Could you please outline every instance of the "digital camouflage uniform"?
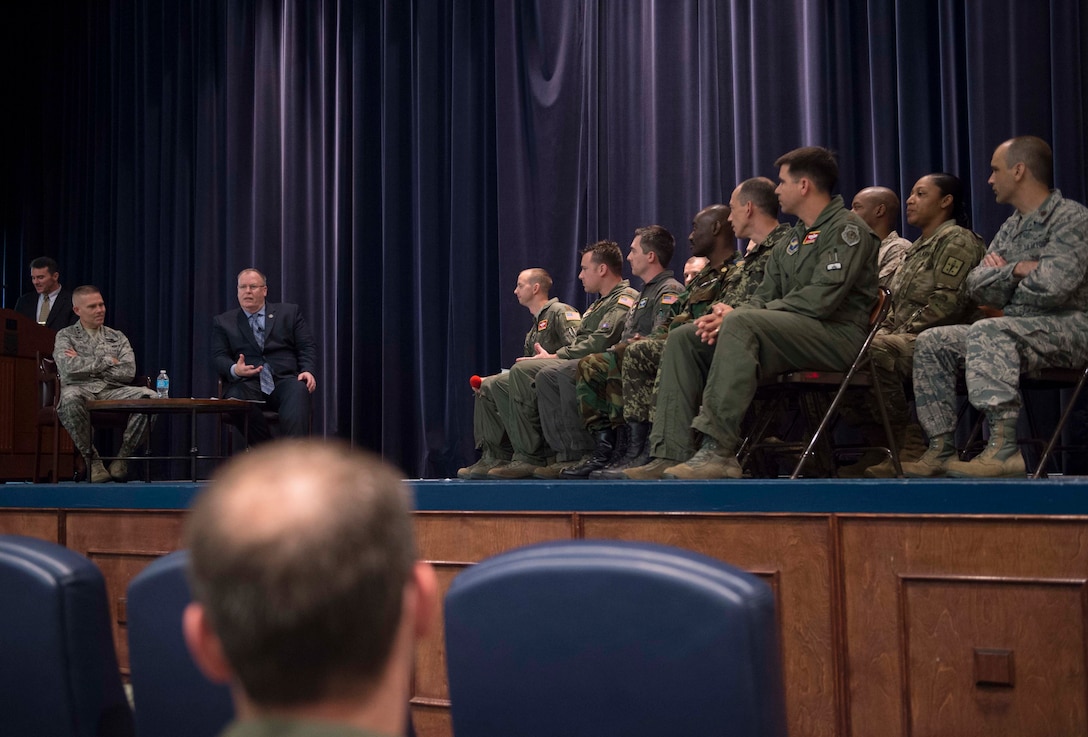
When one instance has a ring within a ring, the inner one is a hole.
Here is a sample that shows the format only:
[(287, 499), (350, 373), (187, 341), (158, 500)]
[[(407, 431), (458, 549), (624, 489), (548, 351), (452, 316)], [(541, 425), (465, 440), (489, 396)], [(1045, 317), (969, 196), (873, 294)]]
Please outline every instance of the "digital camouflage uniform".
[[(937, 326), (967, 323), (976, 307), (967, 292), (966, 276), (982, 259), (986, 246), (977, 234), (949, 220), (939, 226), (934, 233), (915, 242), (891, 284), (893, 305), (868, 350), (875, 364), (890, 424), (902, 428), (910, 422), (909, 405), (903, 384), (911, 378), (915, 339), (921, 331)], [(879, 416), (874, 398), (870, 397), (863, 408), (854, 405), (852, 414), (869, 422), (875, 422)]]
[[(93, 448), (89, 415), (84, 402), (90, 400), (129, 399), (157, 396), (150, 388), (129, 385), (136, 373), (134, 353), (126, 336), (120, 331), (104, 326), (98, 329), (97, 335), (85, 329), (81, 323), (76, 323), (57, 332), (55, 339), (53, 356), (60, 376), (61, 393), (57, 411), (60, 420), (89, 466), (97, 457), (97, 451)], [(149, 416), (145, 414), (131, 414), (127, 422), (118, 456), (129, 456), (143, 440), (149, 428)], [(68, 349), (75, 351), (75, 356), (65, 355)]]
[[(674, 278), (672, 270), (665, 270), (651, 281), (640, 296), (638, 308), (630, 314), (623, 341), (607, 351), (586, 356), (578, 362), (575, 376), (577, 401), (573, 408), (587, 431), (596, 432), (623, 424), (623, 404), (621, 370), (627, 353), (643, 343), (658, 342), (654, 337), (667, 331), (669, 322), (676, 316), (678, 308), (685, 303), (688, 294), (681, 283)], [(701, 283), (704, 272), (712, 272), (716, 285), (719, 272), (707, 266), (692, 283)], [(637, 334), (642, 340), (632, 341)]]
[(880, 286), (890, 287), (892, 280), (902, 264), (911, 246), (910, 241), (900, 235), (893, 229), (881, 242), (878, 251), (878, 281)]
[[(693, 319), (672, 326), (666, 338), (657, 347), (657, 355), (629, 363), (625, 378), (625, 415), (638, 413), (653, 422), (650, 436), (651, 454), (657, 457), (684, 460), (693, 453), (690, 426), (700, 406), (708, 368), (713, 357), (715, 346), (704, 343), (696, 334)], [(715, 301), (737, 308), (750, 300), (764, 279), (768, 263), (777, 248), (784, 248), (794, 233), (792, 227), (780, 223), (755, 249), (750, 251), (721, 288), (721, 295)], [(666, 441), (665, 428), (671, 426), (687, 428), (683, 434), (675, 434)], [(698, 356), (698, 365), (703, 368), (697, 373), (690, 370), (695, 360), (692, 356)], [(657, 449), (666, 449), (675, 455), (657, 455)], [(662, 416), (669, 418), (659, 421)]]
[[(506, 387), (496, 385), (501, 373), (484, 378), (479, 389), (475, 394), (474, 409), (474, 435), (477, 448), (482, 448), (486, 457), (508, 460), (512, 457), (512, 450), (497, 408), (495, 391), (506, 392)], [(523, 356), (532, 356), (535, 352), (535, 344), (539, 343), (547, 352), (552, 353), (573, 342), (581, 323), (579, 311), (555, 298), (550, 298), (536, 315), (532, 326), (525, 336), (523, 351)]]
[[(692, 350), (690, 341), (670, 341), (663, 359), (651, 454), (655, 457), (683, 461), (691, 456), (691, 427), (716, 441), (719, 447), (730, 452), (739, 444), (740, 426), (760, 380), (792, 369), (843, 370), (850, 363), (864, 339), (877, 288), (878, 238), (858, 216), (844, 208), (841, 196), (835, 196), (809, 227), (799, 220), (786, 243), (779, 242), (771, 251), (764, 278), (750, 302), (724, 316), (711, 361), (699, 350)], [(689, 427), (676, 423), (684, 414), (664, 408), (666, 359), (674, 342), (679, 349), (669, 363), (674, 380), (683, 387), (697, 384), (706, 376), (701, 410)]]
[(573, 342), (557, 351), (554, 359), (533, 359), (517, 362), (508, 373), (500, 376), (507, 388), (507, 392), (495, 392), (498, 411), (512, 443), (514, 461), (521, 461), (540, 466), (545, 465), (550, 452), (542, 434), (535, 387), (535, 377), (541, 370), (561, 365), (565, 361), (601, 351), (620, 340), (628, 312), (638, 302), (638, 292), (631, 288), (627, 280), (621, 280), (610, 292), (593, 303), (583, 315), (579, 330)]
[[(917, 413), (929, 437), (954, 432), (956, 378), (961, 360), (965, 366), (968, 399), (974, 407), (986, 413), (992, 423), (1016, 420), (1020, 409), (1019, 381), (1021, 372), (1047, 367), (1080, 367), (1088, 357), (1088, 210), (1083, 205), (1063, 198), (1058, 190), (1054, 190), (1037, 210), (1026, 214), (1014, 213), (1003, 225), (986, 252), (998, 254), (1008, 262), (1003, 267), (976, 266), (965, 279), (969, 295), (981, 304), (1004, 310), (1004, 316), (980, 320), (970, 325), (936, 327), (922, 333), (916, 341), (913, 376)], [(1017, 262), (1038, 260), (1038, 266), (1021, 280), (1012, 275)]]

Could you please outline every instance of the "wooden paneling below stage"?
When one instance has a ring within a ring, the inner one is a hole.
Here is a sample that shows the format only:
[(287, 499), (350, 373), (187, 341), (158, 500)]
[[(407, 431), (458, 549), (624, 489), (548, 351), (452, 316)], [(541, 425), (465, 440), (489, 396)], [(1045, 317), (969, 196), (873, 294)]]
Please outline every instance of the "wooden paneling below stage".
[[(417, 481), (417, 530), (421, 555), (436, 566), (443, 593), (460, 570), (489, 556), (530, 543), (559, 539), (600, 538), (653, 541), (687, 548), (733, 563), (766, 579), (776, 594), (791, 736), (1051, 735), (1088, 734), (1088, 589), (1088, 481), (994, 485), (883, 484), (683, 485), (657, 488), (657, 510), (645, 501), (644, 486), (528, 485), (506, 485), (511, 512), (490, 508), (499, 486)], [(58, 486), (56, 508), (29, 502), (46, 500), (42, 487), (19, 487), (0, 502), (17, 506), (0, 507), (0, 533), (26, 534), (58, 541), (94, 559), (106, 574), (122, 665), (127, 670), (124, 593), (128, 581), (150, 560), (179, 546), (184, 509), (198, 486), (181, 485), (169, 490), (132, 484)], [(416, 731), (423, 737), (451, 735), (443, 637), (440, 628), (419, 648), (413, 702)], [(133, 509), (140, 497), (153, 509)], [(475, 506), (483, 511), (458, 511), (455, 506)], [(581, 503), (569, 495), (582, 489)]]

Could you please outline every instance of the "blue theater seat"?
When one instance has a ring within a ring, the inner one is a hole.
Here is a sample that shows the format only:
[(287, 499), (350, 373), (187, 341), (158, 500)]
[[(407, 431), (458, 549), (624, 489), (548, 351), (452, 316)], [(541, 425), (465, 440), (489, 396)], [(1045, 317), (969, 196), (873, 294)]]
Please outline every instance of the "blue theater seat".
[(183, 611), (192, 598), (185, 574), (188, 558), (188, 551), (177, 551), (154, 561), (129, 582), (127, 597), (128, 636), (137, 734), (141, 737), (215, 737), (233, 717), (234, 709), (227, 686), (210, 682), (196, 667), (184, 642), (181, 623)]
[(769, 587), (754, 576), (707, 557), (684, 550), (656, 545), (603, 541), (571, 541), (530, 546), (496, 556), (464, 571), (453, 580), (445, 600), (446, 645), (453, 727), (456, 737), (571, 737), (692, 735), (779, 736), (786, 734), (783, 690), (773, 595)]
[(134, 734), (132, 715), (123, 689), (114, 648), (104, 579), (98, 567), (84, 556), (56, 544), (30, 537), (2, 535), (0, 539), (0, 735), (39, 737), (130, 737)]

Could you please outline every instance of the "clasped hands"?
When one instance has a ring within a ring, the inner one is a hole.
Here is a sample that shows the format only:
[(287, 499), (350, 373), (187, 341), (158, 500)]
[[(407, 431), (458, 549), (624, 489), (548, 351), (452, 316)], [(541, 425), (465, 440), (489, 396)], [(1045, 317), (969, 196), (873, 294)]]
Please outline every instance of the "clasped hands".
[(712, 345), (716, 342), (722, 321), (725, 315), (733, 311), (732, 307), (723, 303), (714, 303), (708, 312), (694, 321), (697, 336), (708, 345)]

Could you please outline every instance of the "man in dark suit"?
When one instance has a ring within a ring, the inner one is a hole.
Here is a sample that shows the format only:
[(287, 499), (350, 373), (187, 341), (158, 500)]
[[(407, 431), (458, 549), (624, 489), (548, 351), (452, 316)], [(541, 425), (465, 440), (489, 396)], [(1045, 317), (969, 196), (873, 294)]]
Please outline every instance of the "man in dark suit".
[(49, 257), (40, 257), (33, 260), (30, 265), (31, 278), (35, 291), (23, 294), (16, 302), (15, 311), (53, 330), (58, 331), (75, 323), (78, 319), (72, 308), (72, 292), (61, 287), (57, 262)]
[[(279, 412), (279, 435), (299, 437), (309, 434), (311, 407), (310, 395), (315, 389), (316, 347), (312, 334), (297, 305), (284, 303), (266, 303), (267, 280), (259, 270), (249, 268), (238, 274), (238, 297), (240, 309), (230, 310), (213, 319), (212, 356), (215, 369), (224, 383), (226, 397), (265, 401), (265, 408)], [(249, 439), (251, 445), (270, 439), (271, 433), (258, 405), (249, 414)]]

